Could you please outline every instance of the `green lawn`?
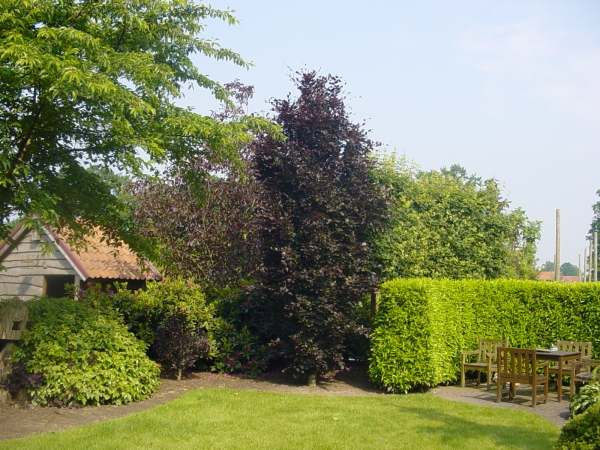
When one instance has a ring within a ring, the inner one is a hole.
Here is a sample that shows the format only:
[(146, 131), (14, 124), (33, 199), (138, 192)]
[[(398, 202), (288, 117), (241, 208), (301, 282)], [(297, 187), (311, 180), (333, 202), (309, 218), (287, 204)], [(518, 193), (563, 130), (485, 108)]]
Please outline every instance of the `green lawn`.
[(370, 397), (332, 397), (285, 394), (217, 388), (195, 390), (170, 403), (127, 417), (57, 433), (53, 433), (16, 440), (0, 442), (0, 449), (167, 449), (255, 449), (259, 448), (278, 449), (400, 449), (550, 449), (558, 437), (560, 428), (530, 412), (476, 406), (439, 399), (430, 394), (393, 395)]

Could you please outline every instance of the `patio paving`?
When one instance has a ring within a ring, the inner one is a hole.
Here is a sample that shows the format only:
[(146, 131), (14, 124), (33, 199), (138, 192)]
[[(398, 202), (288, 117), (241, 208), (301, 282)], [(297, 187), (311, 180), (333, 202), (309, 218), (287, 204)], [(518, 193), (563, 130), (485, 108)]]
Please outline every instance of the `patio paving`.
[[(489, 392), (484, 385), (478, 387), (474, 384), (462, 388), (459, 386), (439, 386), (429, 391), (438, 397), (450, 400), (485, 406), (512, 409), (517, 409), (532, 412), (554, 423), (561, 428), (564, 425), (569, 417), (569, 397), (568, 388), (563, 387), (562, 403), (557, 401), (557, 391), (551, 387), (549, 392), (547, 404), (537, 403), (535, 410), (531, 405), (531, 386), (517, 386), (517, 396), (512, 399), (504, 396), (501, 403), (496, 403), (496, 388), (494, 384)], [(538, 395), (542, 395), (543, 391), (538, 388)]]

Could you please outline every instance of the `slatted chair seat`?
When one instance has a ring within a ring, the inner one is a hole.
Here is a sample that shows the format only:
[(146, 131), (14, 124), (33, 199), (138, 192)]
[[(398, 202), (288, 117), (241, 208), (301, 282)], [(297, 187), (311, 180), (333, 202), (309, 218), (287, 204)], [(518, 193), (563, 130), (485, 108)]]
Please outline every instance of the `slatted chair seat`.
[[(509, 342), (508, 339), (489, 339), (479, 338), (479, 350), (469, 351), (462, 351), (461, 354), (462, 359), (461, 366), (461, 387), (465, 387), (465, 370), (483, 371), (487, 372), (487, 389), (490, 390), (491, 386), (492, 373), (497, 371), (496, 358), (496, 346), (508, 346)], [(468, 361), (467, 358), (471, 356), (476, 356), (476, 361)], [(477, 382), (477, 386), (479, 386), (479, 374), (478, 372)]]
[[(497, 347), (497, 362), (498, 366), (497, 371), (498, 376), (497, 383), (497, 402), (500, 403), (502, 398), (502, 383), (510, 383), (510, 392), (512, 397), (516, 397), (516, 383), (532, 385), (532, 407), (535, 408), (538, 401), (537, 386), (541, 384), (544, 388), (543, 402), (546, 403), (548, 396), (548, 362), (537, 364), (536, 350), (504, 347)], [(544, 375), (538, 375), (538, 369), (544, 369)]]
[(578, 381), (589, 382), (594, 378), (592, 373), (588, 372), (583, 373), (579, 374), (576, 377)]
[(596, 374), (592, 373), (594, 368), (600, 366), (600, 360), (595, 360), (590, 359), (584, 361), (576, 362), (574, 365), (574, 374), (571, 378), (571, 400), (576, 392), (576, 383), (589, 383), (595, 381), (600, 381), (600, 373)]

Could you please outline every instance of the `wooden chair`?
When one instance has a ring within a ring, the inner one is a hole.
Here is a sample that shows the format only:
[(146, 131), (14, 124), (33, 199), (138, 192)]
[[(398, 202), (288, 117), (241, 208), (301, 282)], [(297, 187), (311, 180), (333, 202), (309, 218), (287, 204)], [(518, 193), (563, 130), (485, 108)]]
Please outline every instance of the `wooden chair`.
[[(548, 362), (537, 364), (536, 351), (533, 349), (527, 349), (503, 347), (497, 347), (497, 403), (501, 403), (502, 393), (502, 383), (510, 383), (510, 393), (511, 397), (516, 397), (516, 383), (524, 384), (528, 384), (532, 386), (532, 407), (535, 408), (538, 400), (537, 391), (537, 385), (544, 385), (544, 398), (543, 402), (546, 403), (548, 396)], [(539, 376), (537, 372), (539, 368), (544, 368), (544, 374)]]
[[(592, 360), (592, 342), (557, 341), (556, 345), (559, 351), (581, 352), (581, 362)], [(574, 361), (567, 361), (563, 363), (562, 374), (568, 376), (573, 380), (574, 370)], [(559, 369), (558, 362), (550, 365), (548, 370), (550, 374), (558, 375)], [(570, 397), (572, 398), (574, 394), (572, 387), (571, 388)], [(557, 383), (562, 383), (562, 380), (557, 380)], [(570, 386), (574, 386), (572, 382)]]
[[(462, 358), (461, 367), (461, 387), (465, 387), (465, 370), (474, 370), (479, 372), (483, 371), (487, 371), (487, 389), (490, 390), (491, 385), (492, 372), (496, 372), (496, 347), (499, 346), (509, 347), (509, 339), (487, 339), (479, 338), (479, 349), (474, 351), (462, 351), (461, 354)], [(467, 361), (467, 357), (472, 355), (477, 355), (477, 360), (474, 362)], [(479, 374), (478, 372), (477, 382), (477, 386), (479, 386)]]
[(600, 366), (600, 361), (596, 360), (589, 359), (584, 361), (577, 361), (573, 366), (573, 375), (570, 382), (570, 399), (572, 400), (576, 392), (576, 382), (585, 383), (589, 383), (595, 381), (600, 381), (600, 370), (594, 377), (593, 371), (594, 367)]

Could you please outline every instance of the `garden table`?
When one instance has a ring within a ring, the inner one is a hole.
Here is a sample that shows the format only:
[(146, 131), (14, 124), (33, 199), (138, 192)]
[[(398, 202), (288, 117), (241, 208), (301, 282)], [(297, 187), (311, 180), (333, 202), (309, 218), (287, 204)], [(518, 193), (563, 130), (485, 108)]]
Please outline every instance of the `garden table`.
[(558, 365), (557, 391), (558, 395), (558, 402), (562, 402), (562, 386), (563, 366), (565, 361), (571, 361), (580, 360), (581, 356), (581, 352), (561, 351), (552, 351), (544, 349), (536, 349), (536, 357), (538, 360), (549, 361), (556, 361)]

